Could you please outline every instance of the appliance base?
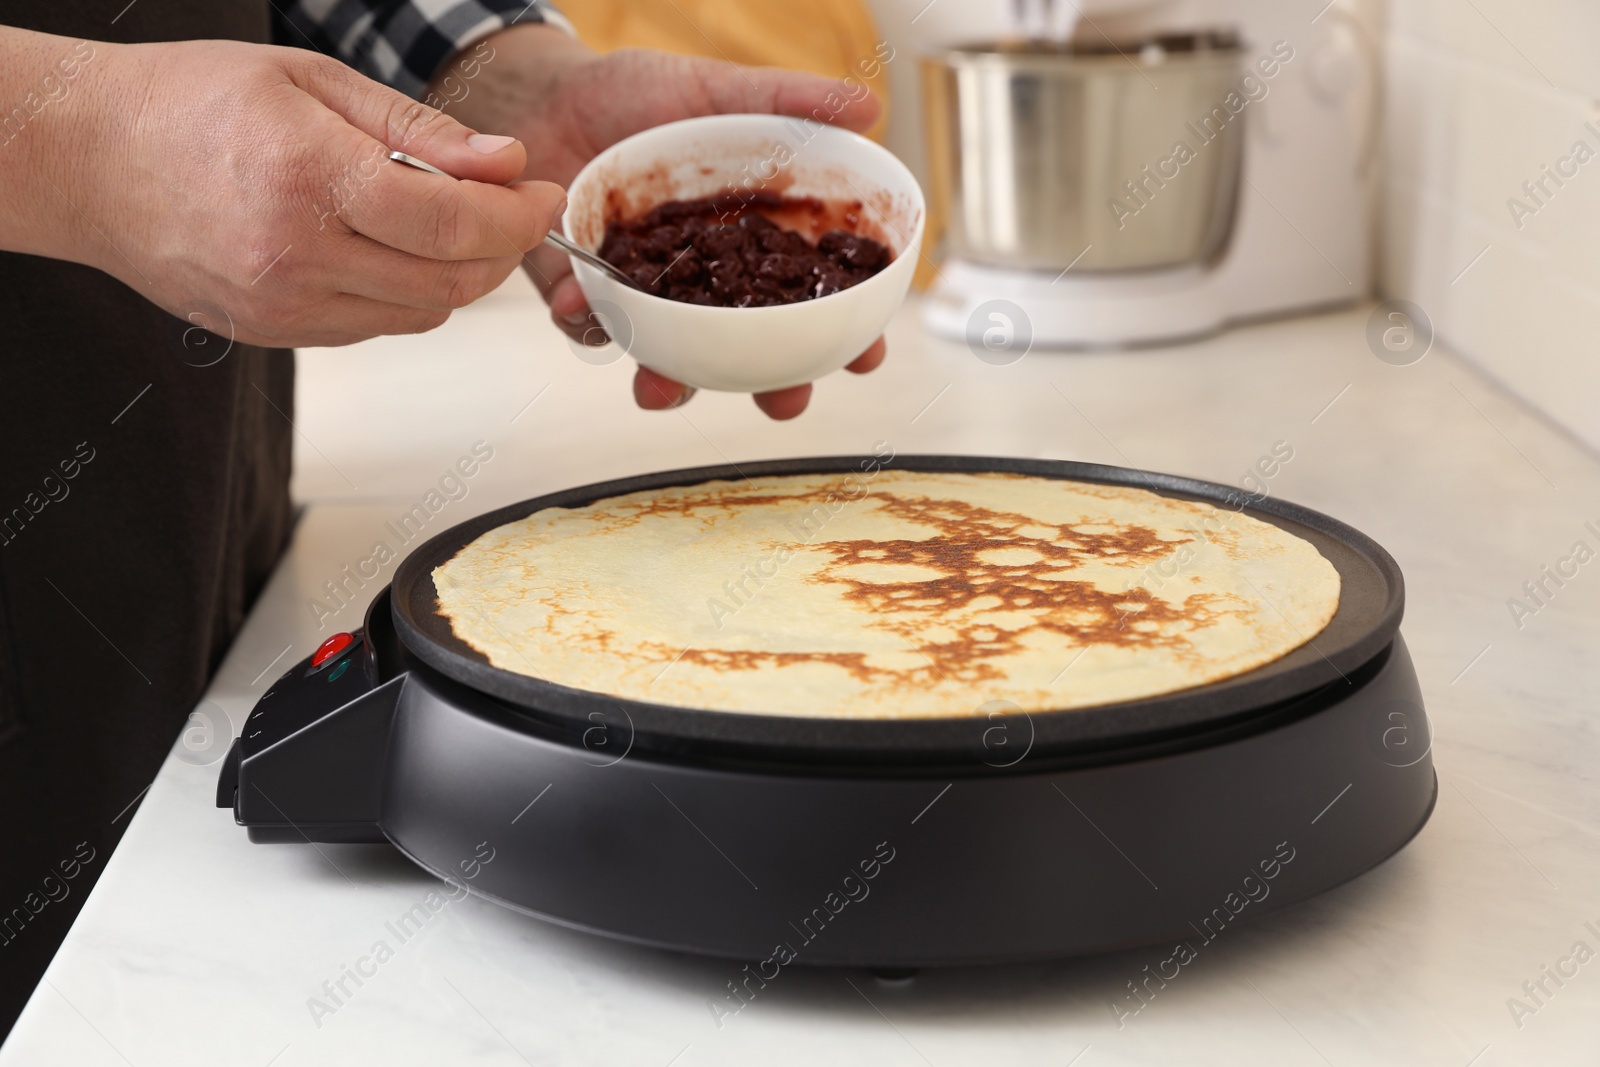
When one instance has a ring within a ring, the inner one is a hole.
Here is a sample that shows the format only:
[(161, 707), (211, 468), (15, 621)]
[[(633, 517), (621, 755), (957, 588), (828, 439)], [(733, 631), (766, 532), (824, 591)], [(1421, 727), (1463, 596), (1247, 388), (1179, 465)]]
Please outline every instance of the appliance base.
[(485, 897), (552, 922), (638, 943), (733, 959), (895, 969), (1061, 957), (1184, 939), (1208, 940), (1238, 917), (1255, 918), (1351, 879), (1399, 850), (1426, 822), (1437, 794), (1420, 695), (1411, 661), (1398, 637), (1373, 670), (1271, 715), (1272, 725), (1154, 758), (1028, 761), (998, 772), (989, 767), (825, 770), (722, 761), (679, 761), (628, 751), (614, 730), (594, 744), (574, 745), (529, 730), (529, 719), (423, 668), (409, 674), (394, 713), (380, 823), (383, 834), (418, 864)]
[(1025, 326), (991, 319), (984, 305), (995, 300), (1007, 301), (1022, 309), (1033, 348), (1090, 349), (1176, 343), (1215, 333), (1228, 323), (1230, 315), (1209, 278), (1211, 272), (1197, 263), (1173, 269), (1119, 274), (1052, 273), (998, 268), (952, 260), (942, 266), (939, 280), (922, 302), (924, 323), (932, 333), (954, 340), (980, 339), (992, 325), (1010, 329), (1020, 338)]

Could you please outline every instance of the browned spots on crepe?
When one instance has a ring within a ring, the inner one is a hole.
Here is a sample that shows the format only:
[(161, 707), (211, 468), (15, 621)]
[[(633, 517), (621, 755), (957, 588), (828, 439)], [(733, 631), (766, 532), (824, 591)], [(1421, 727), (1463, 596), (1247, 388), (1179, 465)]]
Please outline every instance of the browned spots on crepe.
[[(1195, 593), (1176, 606), (1140, 587), (1118, 592), (1066, 577), (1087, 560), (1138, 568), (1154, 562), (1191, 539), (1164, 540), (1150, 527), (1131, 524), (1087, 531), (1105, 524), (1045, 524), (1024, 515), (993, 510), (961, 500), (909, 497), (878, 490), (863, 497), (906, 523), (936, 531), (926, 539), (816, 541), (811, 547), (832, 557), (810, 580), (843, 585), (845, 600), (873, 611), (878, 625), (900, 635), (927, 662), (910, 668), (875, 667), (863, 653), (689, 649), (680, 658), (721, 671), (809, 663), (833, 664), (864, 681), (924, 685), (947, 681), (977, 682), (1004, 678), (1004, 671), (991, 664), (1020, 650), (1028, 634), (1049, 633), (1062, 639), (1063, 647), (1106, 645), (1128, 648), (1162, 648), (1181, 654), (1189, 648), (1188, 629), (1209, 625), (1237, 609), (1219, 604), (1232, 598)], [(847, 569), (859, 564), (906, 565), (938, 572), (935, 578), (886, 582), (852, 578)], [(951, 639), (915, 641), (914, 633), (932, 628), (955, 631)], [(1020, 551), (1037, 555), (1033, 561), (992, 561), (983, 557)], [(784, 497), (785, 502), (809, 503), (821, 493)], [(995, 612), (1009, 616), (1007, 625), (996, 624)], [(1047, 536), (1027, 531), (1053, 529)]]

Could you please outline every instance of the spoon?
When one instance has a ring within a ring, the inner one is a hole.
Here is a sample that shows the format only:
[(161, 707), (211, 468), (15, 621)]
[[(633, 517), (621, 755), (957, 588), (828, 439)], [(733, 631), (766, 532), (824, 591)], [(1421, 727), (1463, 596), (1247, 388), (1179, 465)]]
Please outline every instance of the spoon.
[[(643, 289), (634, 279), (598, 255), (583, 248), (552, 228), (544, 235), (543, 241), (575, 258), (580, 259), (621, 283), (636, 289)], [(388, 154), (390, 159), (427, 172), (447, 177), (452, 176), (426, 162), (399, 151), (392, 151)]]

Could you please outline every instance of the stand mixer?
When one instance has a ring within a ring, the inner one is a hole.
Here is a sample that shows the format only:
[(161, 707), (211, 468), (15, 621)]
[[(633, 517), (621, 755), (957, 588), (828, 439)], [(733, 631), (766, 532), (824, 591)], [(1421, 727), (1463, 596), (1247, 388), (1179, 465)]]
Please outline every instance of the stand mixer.
[[(1203, 336), (1239, 320), (1350, 303), (1366, 297), (1369, 287), (1369, 165), (1375, 129), (1375, 60), (1358, 24), (1333, 3), (1321, 12), (1272, 0), (1006, 0), (992, 16), (992, 39), (932, 53), (922, 63), (929, 189), (935, 218), (947, 218), (946, 259), (923, 305), (924, 322), (937, 334), (971, 341), (985, 334), (996, 306), (1025, 318), (1016, 327), (1040, 347), (1091, 348), (1167, 343)], [(968, 17), (963, 28), (984, 32)]]

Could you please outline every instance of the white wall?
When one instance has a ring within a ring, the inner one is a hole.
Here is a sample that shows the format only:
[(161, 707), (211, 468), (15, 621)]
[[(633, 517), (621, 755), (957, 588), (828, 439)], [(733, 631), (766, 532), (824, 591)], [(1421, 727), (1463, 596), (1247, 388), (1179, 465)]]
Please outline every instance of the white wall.
[[(1385, 33), (1387, 93), (1384, 180), (1380, 247), (1382, 284), (1387, 294), (1412, 299), (1430, 315), (1442, 341), (1480, 364), (1595, 447), (1600, 447), (1600, 131), (1600, 4), (1593, 0), (1390, 0)], [(1535, 208), (1521, 187), (1567, 156), (1581, 139), (1596, 155), (1559, 189), (1552, 180), (1536, 214), (1514, 221), (1506, 203), (1512, 196)]]

